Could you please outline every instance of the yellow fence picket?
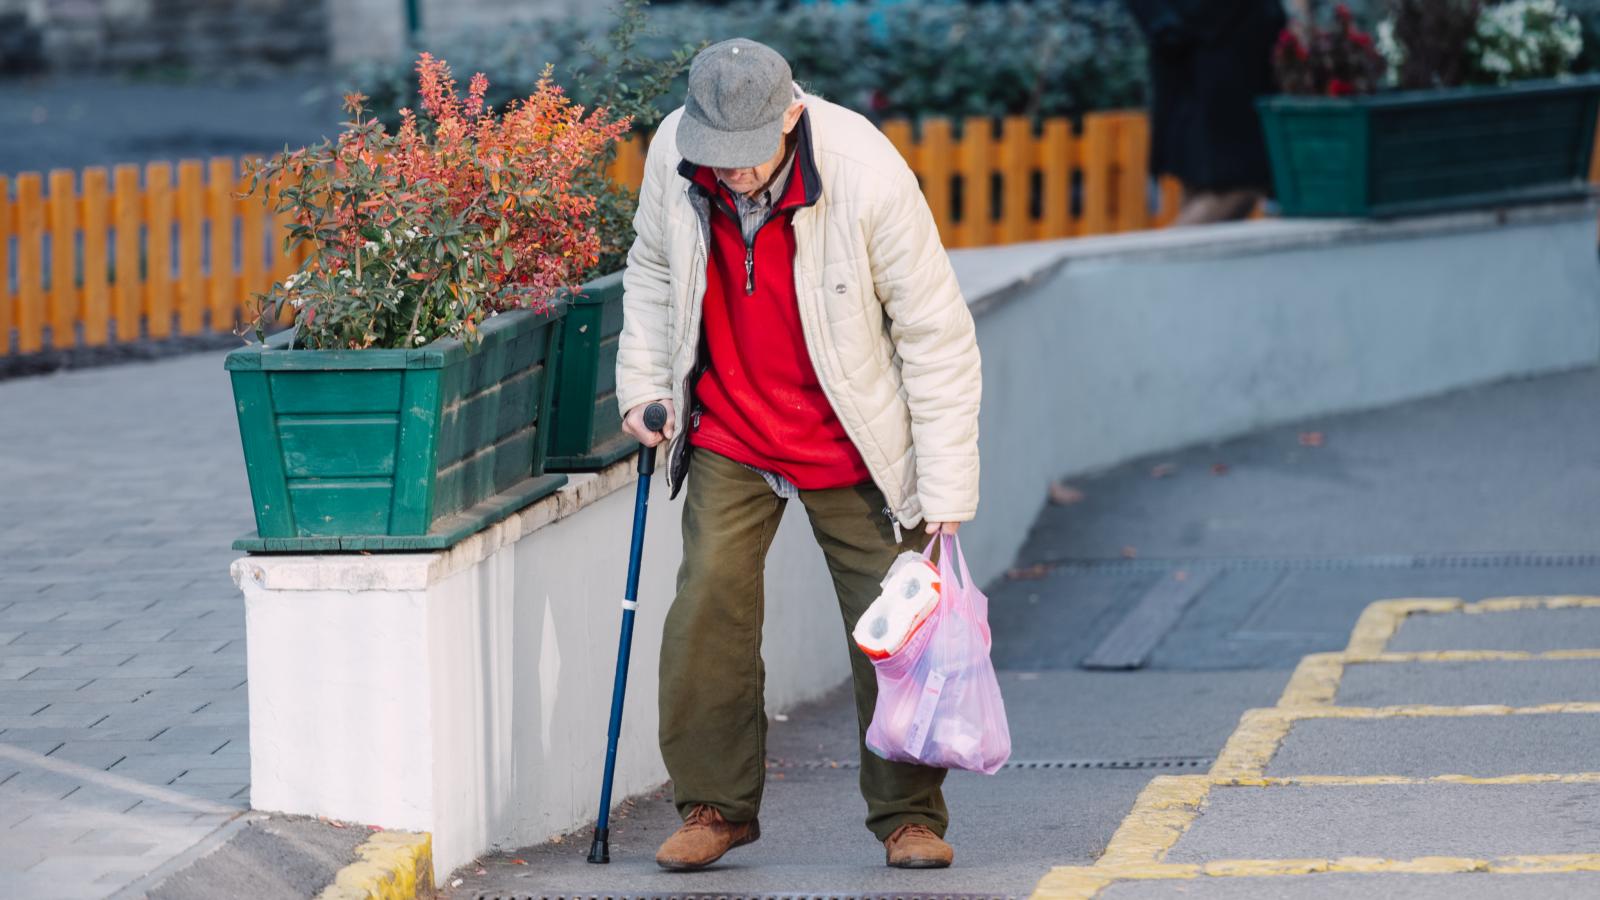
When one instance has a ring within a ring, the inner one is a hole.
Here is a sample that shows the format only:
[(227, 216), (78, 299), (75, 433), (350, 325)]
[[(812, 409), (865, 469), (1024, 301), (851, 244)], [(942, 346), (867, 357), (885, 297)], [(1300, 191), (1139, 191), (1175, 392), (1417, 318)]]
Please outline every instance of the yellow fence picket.
[(37, 352), (43, 349), (43, 329), (45, 314), (43, 278), (43, 242), (45, 230), (45, 215), (41, 176), (36, 173), (23, 173), (16, 180), (17, 198), (16, 216), (18, 241), (17, 250), (18, 297), (16, 311), (19, 351), (24, 353)]
[(144, 311), (148, 333), (153, 338), (163, 338), (172, 335), (173, 300), (172, 273), (172, 230), (173, 224), (172, 169), (169, 163), (151, 163), (146, 170), (147, 259), (144, 295)]
[(295, 271), (289, 240), (289, 229), (291, 225), (291, 218), (288, 213), (276, 211), (283, 188), (283, 184), (279, 183), (268, 187), (268, 207), (270, 211), (271, 233), (270, 247), (272, 254), (270, 271), (273, 282), (280, 282)]
[(1082, 213), (1078, 235), (1094, 235), (1108, 233), (1111, 228), (1112, 183), (1111, 178), (1114, 132), (1114, 120), (1103, 114), (1085, 115), (1083, 129), (1082, 190)]
[(110, 303), (107, 265), (108, 261), (108, 171), (101, 166), (84, 169), (80, 215), (83, 237), (81, 306), (79, 313), (85, 345), (100, 346), (109, 340)]
[[(1600, 141), (1596, 141), (1591, 157), (1591, 165), (1589, 173), (1589, 184), (1600, 184)], [(1597, 124), (1597, 128), (1600, 128), (1600, 124)]]
[(989, 243), (994, 195), (993, 188), (994, 161), (993, 156), (992, 123), (988, 117), (968, 117), (963, 123), (959, 164), (963, 184), (961, 241), (959, 246), (968, 247), (982, 246)]
[(217, 331), (230, 330), (234, 327), (238, 305), (239, 281), (235, 258), (235, 242), (236, 224), (233, 191), (236, 181), (234, 160), (224, 157), (213, 157), (208, 164), (206, 195), (206, 213), (209, 237), (209, 285), (208, 294), (211, 328)]
[(1003, 188), (999, 239), (1006, 243), (1016, 243), (1028, 240), (1033, 235), (1031, 201), (1033, 181), (1032, 168), (1035, 157), (1032, 123), (1028, 118), (1020, 117), (1007, 117), (1003, 125), (1000, 165)]
[(47, 229), (50, 243), (50, 284), (47, 296), (48, 311), (47, 318), (51, 331), (51, 347), (65, 349), (75, 346), (78, 299), (76, 270), (77, 256), (77, 197), (75, 171), (57, 168), (49, 173)]
[(1042, 138), (1038, 145), (1037, 163), (1041, 176), (1041, 218), (1035, 233), (1036, 239), (1052, 239), (1068, 237), (1072, 234), (1072, 174), (1077, 164), (1072, 133), (1072, 123), (1066, 119), (1051, 119), (1044, 123)]
[(130, 340), (139, 338), (143, 298), (144, 275), (140, 247), (144, 216), (144, 198), (140, 187), (139, 168), (135, 165), (124, 164), (116, 167), (113, 174), (112, 218), (115, 224), (114, 279), (114, 312), (117, 340)]
[(884, 122), (881, 129), (890, 142), (913, 169), (917, 169), (916, 150), (913, 134), (912, 123), (908, 120), (901, 119)]
[(1148, 172), (1149, 132), (1148, 120), (1142, 113), (1127, 113), (1120, 116), (1117, 150), (1119, 170), (1118, 231), (1142, 230), (1149, 227), (1149, 176)]
[(255, 319), (257, 306), (256, 295), (268, 291), (271, 285), (268, 265), (266, 229), (270, 213), (259, 196), (242, 196), (249, 188), (249, 179), (242, 176), (235, 188), (241, 196), (235, 201), (240, 223), (240, 276), (236, 309), (241, 321), (248, 323)]
[(10, 257), (11, 237), (15, 230), (14, 221), (14, 209), (11, 199), (10, 180), (5, 176), (0, 174), (0, 358), (11, 353), (12, 333), (15, 316), (15, 297), (10, 286)]
[(639, 189), (642, 184), (647, 143), (643, 136), (636, 133), (618, 143), (616, 157), (609, 169), (609, 175), (617, 183), (635, 190)]
[(1154, 220), (1155, 227), (1167, 227), (1175, 219), (1183, 201), (1183, 190), (1181, 182), (1173, 176), (1162, 176), (1159, 180), (1159, 193), (1160, 201), (1158, 214)]
[(177, 296), (179, 329), (181, 334), (190, 335), (199, 333), (204, 329), (205, 292), (202, 268), (202, 229), (205, 205), (202, 164), (197, 160), (184, 160), (179, 163), (177, 200), (178, 256), (179, 263)]
[(953, 245), (956, 237), (952, 206), (953, 147), (951, 121), (943, 118), (929, 118), (922, 121), (922, 138), (916, 166), (923, 178), (923, 191), (942, 239), (946, 245)]

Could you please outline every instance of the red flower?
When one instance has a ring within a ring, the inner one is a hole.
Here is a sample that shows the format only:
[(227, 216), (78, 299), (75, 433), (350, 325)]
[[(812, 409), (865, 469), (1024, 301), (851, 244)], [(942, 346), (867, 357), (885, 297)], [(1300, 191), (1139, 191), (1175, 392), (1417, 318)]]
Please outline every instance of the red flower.
[(1353, 22), (1353, 14), (1349, 6), (1343, 3), (1340, 3), (1335, 6), (1334, 11), (1335, 16), (1338, 22), (1343, 25), (1348, 26)]
[(1373, 41), (1369, 35), (1360, 31), (1352, 31), (1349, 36), (1351, 43), (1363, 50), (1371, 50), (1373, 47)]
[(1355, 87), (1349, 82), (1343, 79), (1337, 77), (1329, 79), (1326, 91), (1328, 96), (1333, 97), (1340, 97), (1351, 96), (1356, 93)]

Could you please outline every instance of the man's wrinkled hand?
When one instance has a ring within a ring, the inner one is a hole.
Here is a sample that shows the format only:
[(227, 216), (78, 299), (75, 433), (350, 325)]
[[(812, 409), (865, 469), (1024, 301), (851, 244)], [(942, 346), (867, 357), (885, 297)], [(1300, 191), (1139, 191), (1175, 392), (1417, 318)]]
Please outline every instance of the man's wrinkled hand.
[[(623, 424), (624, 432), (636, 439), (646, 447), (654, 447), (666, 440), (670, 441), (676, 435), (676, 420), (673, 402), (668, 398), (638, 404), (627, 412)], [(658, 403), (666, 409), (667, 415), (665, 424), (661, 432), (652, 432), (644, 426), (644, 411), (652, 402)]]

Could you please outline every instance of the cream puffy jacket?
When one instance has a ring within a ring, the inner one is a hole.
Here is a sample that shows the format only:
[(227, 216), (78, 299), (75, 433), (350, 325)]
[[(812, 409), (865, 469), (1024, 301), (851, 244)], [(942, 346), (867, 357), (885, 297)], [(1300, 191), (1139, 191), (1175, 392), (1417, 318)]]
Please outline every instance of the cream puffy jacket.
[[(978, 415), (981, 391), (980, 361), (973, 321), (914, 174), (888, 139), (862, 115), (817, 97), (802, 94), (807, 111), (798, 127), (807, 128), (822, 191), (816, 204), (794, 211), (796, 291), (806, 343), (821, 386), (900, 524), (910, 526), (922, 521), (967, 521), (975, 516), (979, 495)], [(670, 457), (676, 464), (686, 437), (690, 381), (698, 359), (708, 246), (705, 204), (691, 200), (689, 179), (680, 176), (675, 134), (683, 109), (666, 116), (650, 145), (624, 281), (625, 318), (617, 358), (617, 399), (623, 415), (638, 404), (670, 397), (678, 414), (678, 433)], [(669, 464), (669, 478), (681, 481), (683, 472)]]

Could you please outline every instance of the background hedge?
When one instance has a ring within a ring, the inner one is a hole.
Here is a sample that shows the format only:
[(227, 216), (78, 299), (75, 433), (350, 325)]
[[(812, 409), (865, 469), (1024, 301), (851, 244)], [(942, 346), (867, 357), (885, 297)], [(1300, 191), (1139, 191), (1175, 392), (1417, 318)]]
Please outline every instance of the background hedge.
[[(1120, 0), (1045, 0), (973, 4), (920, 0), (785, 5), (767, 0), (724, 4), (676, 3), (648, 8), (649, 32), (640, 39), (640, 49), (653, 57), (668, 58), (675, 48), (740, 35), (767, 43), (787, 56), (798, 79), (811, 91), (876, 118), (1021, 114), (1046, 117), (1143, 104), (1146, 78), (1144, 42)], [(598, 75), (584, 42), (600, 42), (613, 20), (602, 7), (592, 17), (540, 21), (433, 38), (418, 47), (448, 60), (462, 81), (478, 70), (490, 77), (492, 103), (530, 94), (546, 62), (555, 65), (555, 79), (587, 103), (576, 74)], [(412, 53), (405, 59), (352, 72), (353, 86), (373, 98), (372, 108), (382, 111), (413, 103)], [(659, 100), (664, 114), (682, 102), (683, 78)]]

